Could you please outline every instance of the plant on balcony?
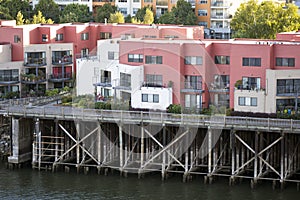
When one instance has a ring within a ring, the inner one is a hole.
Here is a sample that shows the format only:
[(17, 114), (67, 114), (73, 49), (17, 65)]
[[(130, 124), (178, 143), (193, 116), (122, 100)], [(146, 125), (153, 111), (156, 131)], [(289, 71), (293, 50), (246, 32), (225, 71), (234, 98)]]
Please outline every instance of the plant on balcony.
[(240, 89), (242, 88), (242, 80), (237, 80), (235, 84), (235, 88)]
[(170, 104), (167, 108), (167, 112), (169, 113), (173, 113), (178, 114), (182, 113), (182, 108), (180, 104)]
[(172, 88), (174, 84), (173, 81), (170, 80), (168, 83), (168, 87), (171, 88)]

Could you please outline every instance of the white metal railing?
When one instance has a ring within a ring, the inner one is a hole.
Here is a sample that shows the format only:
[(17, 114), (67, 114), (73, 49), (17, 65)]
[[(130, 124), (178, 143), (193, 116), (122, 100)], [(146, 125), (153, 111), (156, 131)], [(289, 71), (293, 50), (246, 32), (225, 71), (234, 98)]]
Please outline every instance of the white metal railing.
[(86, 109), (70, 107), (49, 106), (41, 107), (9, 106), (1, 109), (0, 114), (4, 115), (15, 116), (40, 117), (55, 117), (69, 119), (102, 120), (120, 122), (139, 122), (162, 123), (167, 123), (186, 124), (200, 126), (237, 127), (242, 127), (266, 129), (282, 129), (287, 130), (300, 129), (300, 120), (284, 119), (262, 118), (241, 117), (231, 116), (214, 116), (204, 115), (182, 114), (177, 114), (158, 112), (127, 111), (121, 110), (108, 110)]

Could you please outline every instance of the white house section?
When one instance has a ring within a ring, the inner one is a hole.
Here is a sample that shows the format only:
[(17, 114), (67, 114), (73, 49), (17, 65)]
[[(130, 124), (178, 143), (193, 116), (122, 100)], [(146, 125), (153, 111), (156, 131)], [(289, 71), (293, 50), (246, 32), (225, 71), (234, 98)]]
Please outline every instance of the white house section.
[(148, 109), (155, 110), (166, 110), (167, 107), (171, 104), (172, 104), (172, 88), (154, 87), (141, 87), (141, 89), (139, 90), (133, 91), (132, 96), (131, 102), (131, 106), (134, 108)]

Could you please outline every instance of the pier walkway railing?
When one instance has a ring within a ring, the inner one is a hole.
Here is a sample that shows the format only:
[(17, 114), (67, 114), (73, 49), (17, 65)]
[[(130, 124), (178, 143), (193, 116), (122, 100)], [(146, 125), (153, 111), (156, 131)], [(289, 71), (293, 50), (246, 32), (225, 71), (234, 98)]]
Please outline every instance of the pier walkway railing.
[(41, 118), (67, 120), (99, 121), (104, 122), (111, 122), (129, 124), (139, 124), (143, 123), (160, 124), (169, 124), (181, 126), (202, 127), (209, 127), (223, 129), (231, 129), (231, 128), (247, 130), (268, 131), (286, 131), (300, 133), (300, 120), (286, 119), (260, 118), (256, 118), (236, 116), (216, 116), (188, 114), (175, 114), (159, 112), (128, 111), (120, 110), (109, 110), (87, 109), (71, 107), (53, 106), (8, 106), (0, 108), (0, 114), (8, 116), (36, 118)]

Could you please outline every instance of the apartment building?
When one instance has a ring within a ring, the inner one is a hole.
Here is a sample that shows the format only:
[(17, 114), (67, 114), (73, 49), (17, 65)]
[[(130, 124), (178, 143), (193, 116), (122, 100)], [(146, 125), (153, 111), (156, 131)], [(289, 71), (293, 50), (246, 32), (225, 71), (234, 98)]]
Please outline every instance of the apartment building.
[[(163, 39), (127, 38), (117, 42), (113, 40), (105, 43), (98, 43), (99, 59), (108, 58), (96, 73), (94, 68), (89, 69), (91, 75), (89, 87), (84, 90), (89, 93), (94, 93), (95, 89), (102, 97), (114, 96), (119, 99), (130, 99), (132, 107), (164, 110), (170, 102), (182, 105), (185, 109), (200, 110), (211, 105), (229, 107), (237, 111), (270, 113), (281, 112), (288, 108), (293, 111), (298, 110), (298, 100), (300, 89), (300, 67), (298, 62), (300, 58), (297, 53), (300, 47), (299, 32), (277, 34), (278, 39), (273, 41), (261, 40), (201, 40)], [(114, 90), (120, 86), (124, 86), (118, 89), (125, 91), (125, 85), (117, 81), (126, 80), (127, 85), (126, 94)], [(80, 65), (82, 69), (88, 70), (88, 65), (81, 61)]]
[(0, 20), (0, 44), (1, 48), (0, 69), (0, 78), (0, 82), (1, 90), (4, 95), (13, 91), (18, 91), (23, 96), (28, 95), (31, 90), (35, 95), (45, 91), (45, 89), (58, 88), (62, 88), (65, 86), (72, 86), (72, 80), (77, 68), (76, 63), (76, 59), (88, 59), (97, 57), (97, 41), (113, 38), (118, 38), (122, 39), (138, 37), (139, 38), (157, 38), (204, 39), (204, 32), (202, 27), (166, 26), (157, 26), (125, 24), (120, 25), (114, 24), (84, 23), (43, 25), (37, 24), (17, 26), (15, 21)]
[[(88, 6), (90, 12), (94, 11), (93, 10), (93, 1), (95, 0), (54, 0), (55, 3), (59, 5), (60, 9), (63, 10), (65, 6), (69, 5), (67, 4), (72, 4), (74, 3), (82, 5), (84, 5)], [(35, 7), (39, 2), (39, 0), (32, 0), (31, 3), (31, 5), (33, 6), (33, 10)]]

